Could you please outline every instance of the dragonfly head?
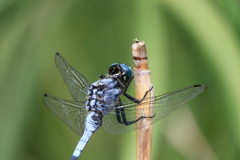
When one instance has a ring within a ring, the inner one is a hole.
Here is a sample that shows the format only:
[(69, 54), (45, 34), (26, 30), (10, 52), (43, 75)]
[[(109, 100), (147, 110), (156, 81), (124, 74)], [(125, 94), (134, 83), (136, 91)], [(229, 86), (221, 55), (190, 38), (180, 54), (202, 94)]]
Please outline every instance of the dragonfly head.
[(131, 80), (132, 74), (132, 69), (128, 66), (126, 64), (114, 63), (109, 67), (108, 72), (109, 70), (109, 75), (113, 75), (117, 74), (120, 75), (120, 76), (126, 83), (129, 82), (130, 78)]

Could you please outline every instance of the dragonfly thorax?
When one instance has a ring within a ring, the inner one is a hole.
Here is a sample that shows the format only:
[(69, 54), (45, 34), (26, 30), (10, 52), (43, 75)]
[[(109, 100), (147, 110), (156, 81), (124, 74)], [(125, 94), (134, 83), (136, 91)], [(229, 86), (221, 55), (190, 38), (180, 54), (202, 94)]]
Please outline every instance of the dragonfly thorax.
[(103, 115), (107, 114), (109, 108), (113, 106), (114, 106), (115, 102), (119, 100), (119, 97), (122, 92), (119, 86), (118, 85), (118, 81), (114, 79), (110, 78), (106, 78), (97, 81), (90, 85), (88, 92), (87, 103), (86, 103), (88, 110), (97, 110), (101, 111)]

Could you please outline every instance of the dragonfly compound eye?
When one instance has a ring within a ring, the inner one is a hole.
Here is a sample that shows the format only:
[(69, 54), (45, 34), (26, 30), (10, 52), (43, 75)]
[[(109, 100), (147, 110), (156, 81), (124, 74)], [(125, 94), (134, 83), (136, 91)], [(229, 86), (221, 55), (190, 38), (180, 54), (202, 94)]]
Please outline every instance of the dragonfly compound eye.
[(121, 74), (124, 80), (127, 82), (131, 79), (132, 75), (132, 71), (130, 67), (125, 64), (120, 64), (121, 68)]
[(121, 73), (120, 72), (121, 68), (119, 63), (114, 63), (109, 67), (108, 72), (109, 70), (109, 75), (113, 75)]
[(117, 74), (121, 76), (125, 82), (127, 82), (131, 79), (132, 75), (132, 71), (130, 67), (125, 64), (114, 63), (110, 66), (109, 71), (109, 75), (115, 75)]

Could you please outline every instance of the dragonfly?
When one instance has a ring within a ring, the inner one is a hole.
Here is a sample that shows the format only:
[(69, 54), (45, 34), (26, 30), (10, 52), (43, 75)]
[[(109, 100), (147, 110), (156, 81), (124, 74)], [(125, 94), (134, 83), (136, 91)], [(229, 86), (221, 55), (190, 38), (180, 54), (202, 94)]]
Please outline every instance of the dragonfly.
[[(48, 94), (44, 94), (44, 101), (46, 106), (72, 129), (77, 134), (81, 136), (80, 140), (77, 145), (72, 155), (70, 160), (77, 160), (82, 152), (93, 133), (100, 128), (100, 125), (106, 133), (113, 134), (121, 134), (141, 128), (151, 124), (165, 117), (186, 103), (205, 90), (206, 86), (202, 84), (191, 86), (161, 95), (146, 98), (146, 96), (153, 87), (145, 93), (142, 99), (136, 99), (128, 94), (126, 92), (133, 78), (132, 69), (128, 66), (126, 64), (114, 63), (108, 68), (108, 75), (99, 75), (99, 80), (91, 84), (89, 84), (88, 80), (79, 72), (67, 63), (67, 61), (58, 53), (55, 54), (55, 63), (61, 74), (63, 79), (69, 90), (73, 99), (74, 100), (64, 100)], [(139, 109), (135, 107), (140, 105), (142, 110), (147, 110), (150, 105), (151, 115), (147, 116), (140, 115)], [(128, 101), (121, 101), (121, 94), (130, 100)], [(144, 119), (151, 119), (150, 123), (144, 123)], [(141, 125), (136, 125), (137, 122), (142, 122)]]

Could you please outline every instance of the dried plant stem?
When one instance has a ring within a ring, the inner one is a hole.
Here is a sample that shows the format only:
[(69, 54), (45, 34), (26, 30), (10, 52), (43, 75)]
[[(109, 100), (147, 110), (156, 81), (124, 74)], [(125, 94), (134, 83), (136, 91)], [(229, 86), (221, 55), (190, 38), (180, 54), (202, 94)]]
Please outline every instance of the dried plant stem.
[[(135, 42), (132, 46), (132, 51), (134, 63), (134, 69), (133, 69), (135, 85), (135, 89), (136, 99), (142, 99), (145, 93), (152, 87), (150, 79), (150, 70), (148, 70), (148, 65), (147, 54), (145, 44), (144, 42), (141, 42), (136, 39), (133, 41)], [(136, 144), (137, 152), (136, 159), (139, 160), (150, 160), (151, 145), (152, 139), (152, 131), (151, 118), (145, 118), (137, 122), (137, 128), (139, 128), (144, 124), (150, 124), (145, 127), (137, 130), (136, 133)], [(151, 113), (151, 108), (150, 104), (146, 104), (148, 105), (138, 105), (137, 108), (137, 115), (145, 116), (147, 117), (152, 116)], [(151, 90), (148, 94), (146, 98), (148, 97), (152, 97), (153, 95), (153, 90)]]

